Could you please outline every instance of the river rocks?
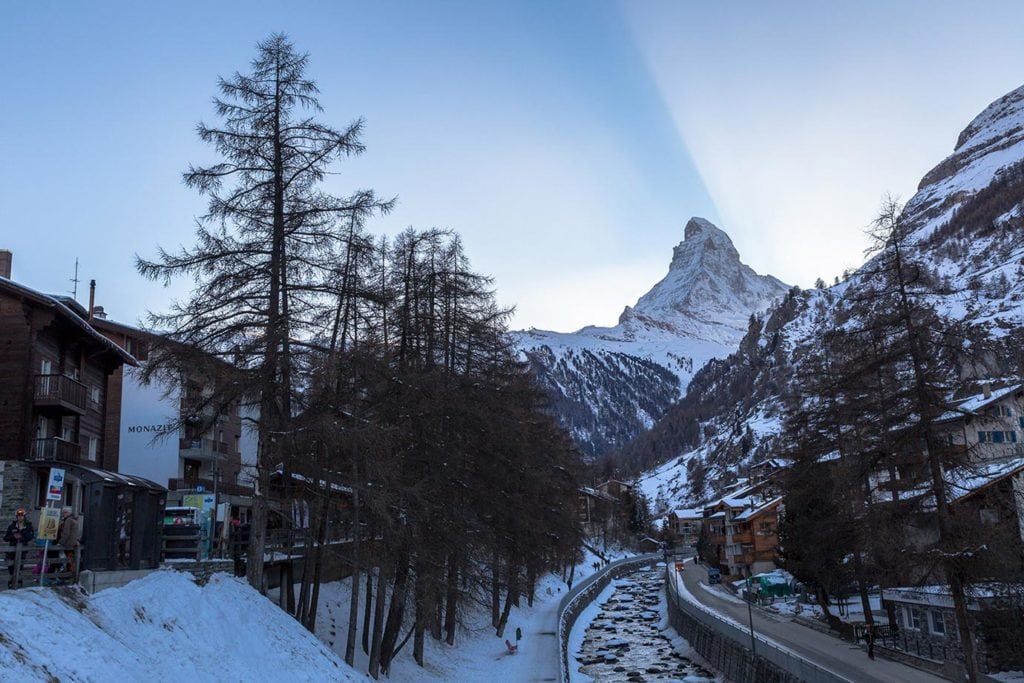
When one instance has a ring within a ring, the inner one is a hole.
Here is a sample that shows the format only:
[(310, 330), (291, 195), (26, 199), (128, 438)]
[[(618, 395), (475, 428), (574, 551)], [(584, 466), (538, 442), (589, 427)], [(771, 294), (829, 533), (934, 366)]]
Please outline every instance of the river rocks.
[(615, 582), (616, 589), (612, 596), (600, 606), (601, 611), (588, 626), (581, 651), (576, 655), (581, 671), (596, 680), (614, 683), (640, 683), (646, 681), (686, 681), (690, 683), (713, 681), (716, 676), (673, 649), (670, 641), (658, 628), (664, 606), (661, 599), (664, 570), (656, 571), (642, 571)]

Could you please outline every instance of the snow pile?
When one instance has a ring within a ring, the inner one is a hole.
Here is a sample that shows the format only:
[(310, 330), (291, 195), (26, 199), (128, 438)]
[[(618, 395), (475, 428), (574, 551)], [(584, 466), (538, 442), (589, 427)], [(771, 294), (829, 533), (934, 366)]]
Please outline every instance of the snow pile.
[(189, 574), (164, 569), (117, 589), (110, 589), (89, 597), (75, 588), (16, 590), (0, 594), (0, 667), (6, 680), (33, 681), (165, 680), (210, 681), (286, 680), (293, 681), (353, 681), (363, 679), (296, 621), (241, 580), (222, 574), (214, 575), (206, 586), (198, 586)]

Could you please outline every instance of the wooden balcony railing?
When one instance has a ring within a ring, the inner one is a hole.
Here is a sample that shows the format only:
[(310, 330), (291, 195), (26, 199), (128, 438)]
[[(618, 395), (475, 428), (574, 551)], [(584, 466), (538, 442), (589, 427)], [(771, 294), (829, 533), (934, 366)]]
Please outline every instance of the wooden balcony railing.
[(36, 375), (34, 385), (34, 403), (41, 407), (52, 407), (76, 414), (84, 414), (87, 406), (87, 389), (85, 385), (75, 380), (60, 374), (46, 374), (44, 375)]
[(76, 443), (55, 437), (40, 439), (35, 439), (32, 445), (31, 460), (55, 461), (76, 464), (80, 462), (80, 446)]

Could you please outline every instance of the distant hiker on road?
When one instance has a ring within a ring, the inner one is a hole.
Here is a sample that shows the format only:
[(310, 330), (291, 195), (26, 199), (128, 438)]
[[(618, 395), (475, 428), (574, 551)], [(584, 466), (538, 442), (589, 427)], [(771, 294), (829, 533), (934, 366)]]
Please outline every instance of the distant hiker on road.
[[(4, 538), (12, 547), (26, 547), (31, 544), (35, 537), (35, 533), (31, 523), (26, 517), (26, 512), (24, 508), (18, 508), (15, 519), (7, 528)], [(9, 581), (9, 588), (14, 588), (14, 574), (16, 555), (13, 551), (6, 554), (8, 570), (11, 577)]]

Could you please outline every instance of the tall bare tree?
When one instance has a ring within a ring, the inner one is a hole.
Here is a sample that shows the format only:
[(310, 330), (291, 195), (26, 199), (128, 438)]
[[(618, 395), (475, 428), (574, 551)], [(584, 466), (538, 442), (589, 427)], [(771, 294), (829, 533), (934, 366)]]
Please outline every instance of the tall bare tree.
[(153, 326), (169, 331), (175, 345), (166, 344), (147, 369), (148, 375), (195, 364), (198, 353), (230, 362), (231, 367), (219, 390), (247, 397), (255, 411), (259, 445), (247, 579), (261, 589), (267, 515), (267, 484), (270, 468), (287, 460), (296, 389), (302, 385), (307, 340), (324, 334), (325, 308), (337, 301), (330, 296), (336, 285), (338, 263), (344, 263), (346, 228), (362, 224), (372, 213), (389, 211), (394, 200), (381, 200), (369, 189), (345, 197), (335, 197), (320, 188), (333, 162), (363, 152), (361, 119), (339, 130), (319, 122), (318, 88), (306, 75), (308, 56), (298, 52), (282, 33), (259, 43), (248, 73), (220, 79), (214, 104), (220, 126), (198, 124), (198, 136), (215, 149), (221, 160), (209, 166), (189, 167), (183, 181), (209, 199), (207, 213), (199, 218), (195, 245), (172, 253), (160, 248), (156, 260), (137, 259), (137, 268), (145, 277), (166, 282), (178, 277), (191, 277), (194, 289), (188, 299), (175, 303), (169, 312), (150, 315)]

